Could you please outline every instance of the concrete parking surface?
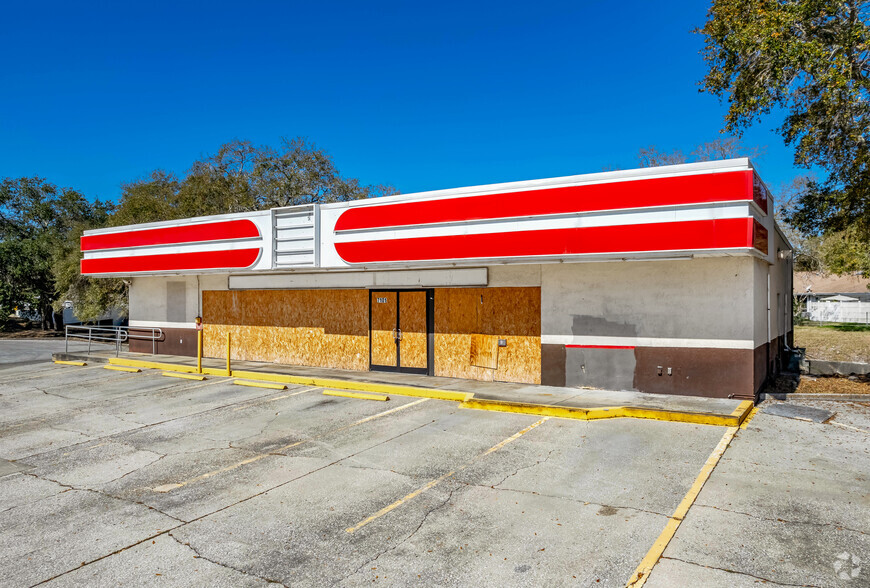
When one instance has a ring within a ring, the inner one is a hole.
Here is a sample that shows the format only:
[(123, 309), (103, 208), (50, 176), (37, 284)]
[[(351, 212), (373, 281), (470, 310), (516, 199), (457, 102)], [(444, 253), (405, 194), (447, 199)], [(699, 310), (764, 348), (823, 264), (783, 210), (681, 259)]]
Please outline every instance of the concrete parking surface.
[[(726, 431), (723, 427), (628, 419), (583, 421), (459, 409), (456, 402), (395, 396), (386, 403), (322, 396), (322, 389), (291, 386), (282, 391), (236, 386), (226, 377), (197, 382), (167, 378), (152, 370), (134, 374), (47, 363), (51, 350), (33, 343), (26, 358), (0, 364), (0, 584), (11, 586), (182, 586), (341, 585), (624, 586), (654, 544)], [(835, 413), (825, 424), (759, 412), (732, 441), (647, 580), (646, 586), (749, 586), (765, 581), (770, 585), (863, 586), (870, 584), (870, 412), (866, 404), (814, 403)], [(17, 342), (1, 341), (0, 357), (11, 357)]]

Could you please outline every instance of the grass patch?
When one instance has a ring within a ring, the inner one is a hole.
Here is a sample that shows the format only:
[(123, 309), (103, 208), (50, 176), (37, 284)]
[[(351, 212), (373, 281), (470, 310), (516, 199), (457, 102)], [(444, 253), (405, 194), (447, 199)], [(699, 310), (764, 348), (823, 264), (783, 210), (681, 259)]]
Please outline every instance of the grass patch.
[(826, 324), (819, 325), (820, 328), (846, 332), (870, 332), (870, 324), (844, 323), (832, 323)]
[[(806, 357), (813, 359), (849, 362), (870, 363), (870, 328), (860, 328), (868, 325), (839, 325), (833, 324), (821, 326), (796, 326), (794, 331), (795, 345), (806, 349)], [(854, 330), (850, 327), (859, 327)]]

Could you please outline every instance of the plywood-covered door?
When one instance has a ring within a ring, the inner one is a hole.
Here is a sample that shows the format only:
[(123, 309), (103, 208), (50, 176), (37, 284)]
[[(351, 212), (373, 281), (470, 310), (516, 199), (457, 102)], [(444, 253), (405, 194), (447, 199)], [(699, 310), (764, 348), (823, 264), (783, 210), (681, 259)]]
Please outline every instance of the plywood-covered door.
[(401, 291), (399, 295), (399, 358), (401, 368), (411, 368), (424, 369), (428, 367), (427, 344), (427, 306), (426, 299), (427, 293), (423, 291)]
[(371, 367), (396, 367), (398, 358), (397, 332), (398, 314), (398, 292), (370, 291), (371, 301)]

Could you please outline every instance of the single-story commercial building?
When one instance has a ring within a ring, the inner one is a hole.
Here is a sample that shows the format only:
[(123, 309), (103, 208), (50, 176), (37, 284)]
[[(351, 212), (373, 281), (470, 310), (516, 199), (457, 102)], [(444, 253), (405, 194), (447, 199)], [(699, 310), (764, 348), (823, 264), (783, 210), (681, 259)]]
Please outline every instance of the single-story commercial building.
[[(196, 355), (195, 317), (202, 316), (205, 357), (224, 357), (226, 333), (232, 334), (231, 358), (353, 370), (391, 370), (470, 379), (752, 399), (779, 365), (792, 335), (792, 248), (775, 224), (772, 197), (747, 158), (479, 186), (330, 204), (316, 204), (87, 231), (82, 238), (82, 274), (130, 278), (129, 326), (162, 328), (156, 352)], [(131, 351), (151, 352), (152, 342), (131, 340)]]

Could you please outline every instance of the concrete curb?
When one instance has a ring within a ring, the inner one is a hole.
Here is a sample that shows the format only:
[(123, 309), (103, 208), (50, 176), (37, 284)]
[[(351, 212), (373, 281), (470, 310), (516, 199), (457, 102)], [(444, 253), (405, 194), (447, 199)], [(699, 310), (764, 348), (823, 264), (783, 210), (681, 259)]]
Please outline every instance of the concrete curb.
[(755, 405), (750, 401), (744, 401), (729, 415), (710, 413), (681, 411), (623, 406), (596, 408), (587, 408), (480, 399), (469, 399), (459, 404), (460, 408), (484, 410), (583, 420), (593, 420), (619, 418), (628, 418), (647, 419), (731, 427), (736, 427), (740, 425)]
[(769, 398), (782, 401), (830, 400), (835, 401), (857, 401), (870, 402), (870, 394), (814, 394), (792, 393), (763, 393), (759, 396), (761, 401), (765, 400)]
[(804, 358), (805, 368), (801, 371), (809, 375), (830, 376), (870, 375), (870, 364), (866, 363), (848, 362), (838, 362)]
[[(401, 385), (343, 380), (253, 371), (216, 369), (203, 367), (200, 374), (226, 377), (243, 378), (249, 381), (234, 380), (234, 384), (280, 389), (287, 384), (389, 395), (417, 397), (458, 402), (460, 408), (527, 414), (551, 417), (587, 420), (622, 418), (648, 419), (731, 427), (738, 427), (754, 407), (752, 400), (743, 401), (730, 414), (685, 410), (673, 410), (635, 406), (616, 406), (600, 408), (589, 408), (481, 399), (475, 399), (473, 393)], [(197, 366), (121, 358), (92, 357), (81, 353), (55, 353), (54, 359), (66, 358), (78, 360), (85, 359), (98, 363), (135, 368), (152, 369), (182, 374), (198, 374)]]

